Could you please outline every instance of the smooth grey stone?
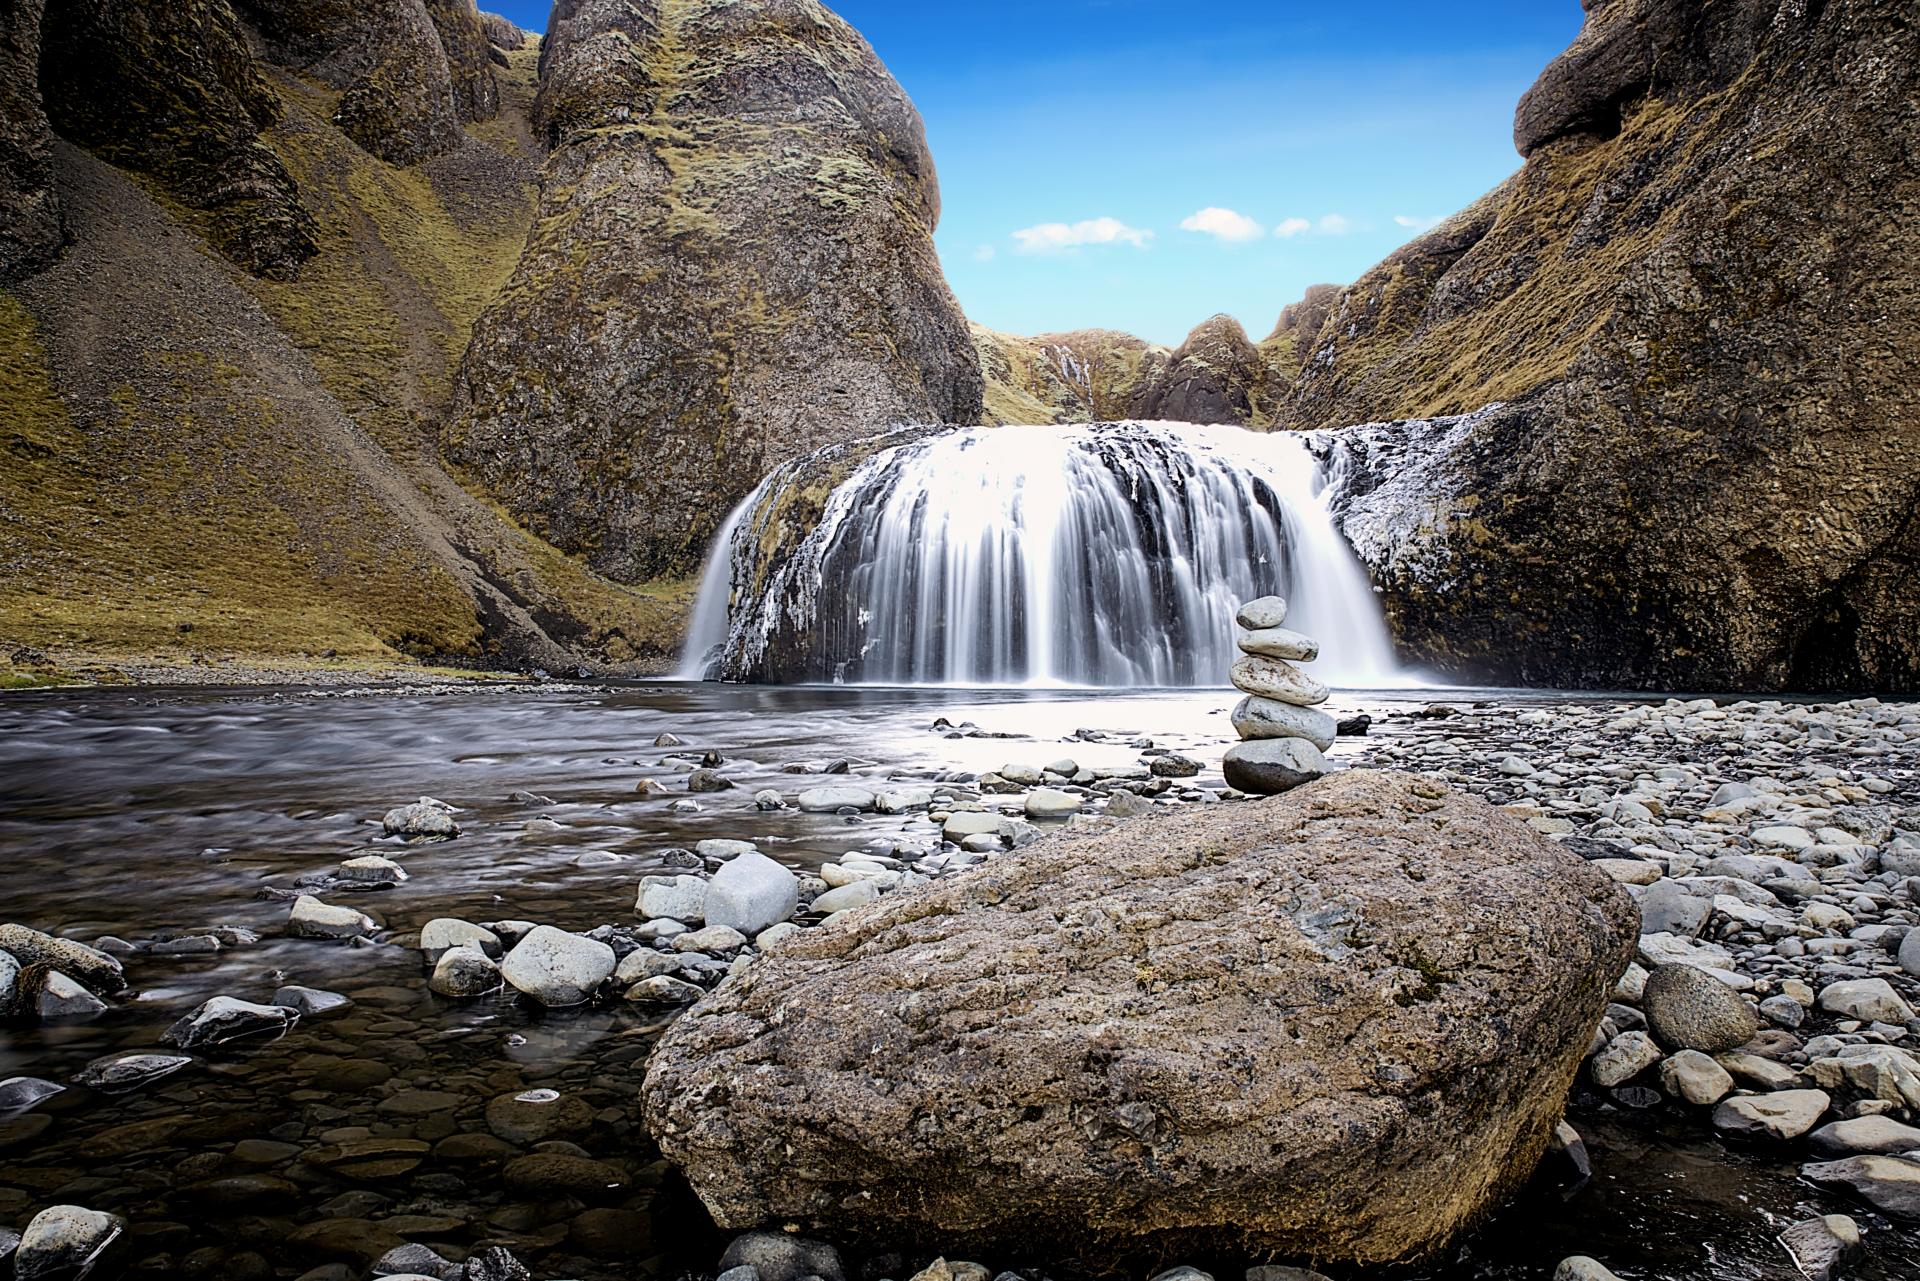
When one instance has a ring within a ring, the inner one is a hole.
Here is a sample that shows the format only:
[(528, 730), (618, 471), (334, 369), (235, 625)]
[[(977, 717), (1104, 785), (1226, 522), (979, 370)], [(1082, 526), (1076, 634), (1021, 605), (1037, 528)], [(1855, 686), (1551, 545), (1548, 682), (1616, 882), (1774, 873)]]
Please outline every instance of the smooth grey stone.
[(752, 1266), (761, 1281), (801, 1281), (807, 1277), (817, 1277), (824, 1281), (846, 1281), (846, 1273), (838, 1252), (829, 1243), (779, 1232), (755, 1231), (738, 1236), (728, 1246), (719, 1263), (721, 1273), (743, 1266)]
[(205, 1002), (192, 1013), (173, 1024), (161, 1039), (184, 1050), (204, 1045), (217, 1045), (248, 1036), (270, 1033), (279, 1036), (298, 1022), (298, 1011), (285, 1007), (256, 1004), (225, 996), (217, 996)]
[(106, 1056), (91, 1063), (74, 1078), (75, 1083), (101, 1093), (114, 1094), (131, 1092), (164, 1079), (192, 1065), (196, 1060), (188, 1056), (156, 1054)]

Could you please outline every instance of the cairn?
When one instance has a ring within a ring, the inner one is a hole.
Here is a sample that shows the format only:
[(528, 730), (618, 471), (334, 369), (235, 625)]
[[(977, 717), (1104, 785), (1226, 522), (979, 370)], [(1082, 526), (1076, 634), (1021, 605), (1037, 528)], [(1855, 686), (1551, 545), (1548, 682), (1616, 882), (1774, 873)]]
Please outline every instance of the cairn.
[(1239, 791), (1256, 794), (1280, 794), (1320, 777), (1333, 769), (1322, 753), (1336, 738), (1337, 721), (1317, 707), (1331, 696), (1328, 687), (1293, 664), (1317, 659), (1320, 646), (1315, 639), (1284, 627), (1288, 603), (1278, 596), (1269, 596), (1243, 603), (1236, 616), (1242, 631), (1236, 640), (1242, 656), (1231, 669), (1231, 683), (1246, 695), (1231, 712), (1232, 724), (1243, 741), (1228, 750), (1223, 761), (1226, 782)]

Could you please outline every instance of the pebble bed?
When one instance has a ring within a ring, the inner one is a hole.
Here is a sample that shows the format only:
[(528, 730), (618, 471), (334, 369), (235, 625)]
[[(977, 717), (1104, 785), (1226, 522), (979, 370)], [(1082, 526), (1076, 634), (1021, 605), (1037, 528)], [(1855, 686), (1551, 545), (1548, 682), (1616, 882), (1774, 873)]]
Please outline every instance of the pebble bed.
[[(474, 814), (427, 796), (367, 815), (380, 830), (333, 866), (261, 885), (277, 926), (220, 923), (135, 937), (28, 919), (0, 930), (4, 1063), (50, 1059), (91, 1020), (165, 1008), (153, 1045), (125, 1045), (66, 1071), (0, 1073), (0, 1249), (21, 1277), (51, 1275), (98, 1251), (114, 1273), (345, 1281), (371, 1273), (480, 1278), (727, 1274), (727, 1281), (993, 1278), (981, 1264), (880, 1257), (849, 1266), (829, 1246), (774, 1239), (727, 1243), (651, 1149), (632, 1100), (646, 1054), (663, 1021), (788, 935), (863, 904), (1013, 853), (1058, 824), (1119, 824), (1166, 806), (1251, 802), (1219, 780), (1217, 743), (1087, 729), (1041, 744), (943, 717), (925, 722), (935, 741), (1007, 739), (1005, 765), (984, 773), (828, 759), (768, 764), (663, 732), (629, 803), (732, 818), (738, 833), (632, 854), (586, 850), (577, 867), (634, 873), (598, 926), (561, 928), (501, 894), (498, 915), (446, 913), (398, 930), (378, 919), (382, 896), (431, 876), (430, 854), (474, 837)], [(1598, 1029), (1548, 1181), (1568, 1193), (1588, 1172), (1581, 1127), (1692, 1127), (1734, 1161), (1800, 1165), (1812, 1213), (1770, 1226), (1783, 1274), (1897, 1276), (1883, 1261), (1919, 1255), (1920, 1105), (1920, 708), (1878, 703), (1561, 702), (1530, 705), (1464, 702), (1380, 706), (1344, 720), (1334, 763), (1423, 771), (1503, 806), (1617, 879), (1643, 906), (1640, 953)], [(208, 996), (170, 983), (175, 967), (252, 949), (263, 959), (255, 985)], [(792, 821), (844, 824), (853, 838), (837, 856), (799, 864), (758, 831)], [(565, 809), (535, 789), (507, 796), (522, 834), (535, 837)], [(1567, 1278), (1606, 1278), (1610, 1242), (1597, 1238), (1559, 1268)], [(1433, 1277), (1479, 1276), (1468, 1251)], [(1289, 1281), (1285, 1270), (1255, 1268), (1248, 1281)]]

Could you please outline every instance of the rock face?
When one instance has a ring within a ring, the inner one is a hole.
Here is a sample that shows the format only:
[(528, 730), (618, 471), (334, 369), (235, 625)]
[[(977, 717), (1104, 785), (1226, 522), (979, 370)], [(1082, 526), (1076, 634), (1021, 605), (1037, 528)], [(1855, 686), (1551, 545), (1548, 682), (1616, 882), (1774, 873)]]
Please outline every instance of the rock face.
[(1171, 357), (1169, 349), (1114, 330), (1087, 330), (1023, 337), (996, 332), (975, 324), (971, 329), (985, 380), (984, 425), (1104, 422), (1139, 418), (1141, 405)]
[(316, 252), (314, 221), (283, 163), (260, 139), (260, 132), (280, 118), (281, 105), (255, 65), (244, 34), (226, 0), (185, 0), (165, 4), (134, 0), (73, 0), (51, 6), (44, 23), (40, 70), (46, 107), (55, 130), (120, 166), (151, 176), (176, 198), (210, 216), (212, 240), (232, 259), (255, 274), (287, 277)]
[(17, 0), (0, 13), (0, 284), (51, 264), (66, 237), (52, 175), (52, 134), (42, 105), (38, 61), (44, 0)]
[(1064, 1250), (1149, 1248), (1239, 1238), (1250, 1248), (1367, 1264), (1425, 1256), (1529, 1175), (1546, 1145), (1610, 988), (1631, 957), (1637, 922), (1630, 900), (1603, 876), (1494, 809), (1413, 777), (1352, 770), (1256, 805), (1139, 819), (1098, 835), (1071, 829), (951, 881), (854, 911), (765, 955), (670, 1028), (655, 1052), (642, 1090), (650, 1128), (722, 1225), (815, 1224), (841, 1239), (981, 1245), (1042, 1239)]
[(1402, 250), (1340, 294), (1277, 421), (1296, 428), (1413, 420), (1341, 433), (1352, 480), (1344, 524), (1381, 587), (1405, 657), (1475, 677), (1593, 687), (1911, 689), (1920, 678), (1920, 429), (1920, 173), (1920, 33), (1904, 0), (1837, 0), (1827, 3), (1602, 0), (1589, 6), (1585, 32), (1522, 101), (1515, 126), (1525, 168), (1481, 202)]
[(438, 35), (448, 69), (460, 118), (471, 122), (490, 121), (499, 114), (501, 104), (499, 83), (494, 72), (494, 46), (474, 0), (426, 0), (426, 8)]
[(976, 352), (933, 249), (939, 190), (917, 113), (863, 39), (815, 0), (762, 3), (560, 0), (543, 50), (539, 116), (555, 149), (544, 175), (540, 213), (512, 282), (480, 322), (463, 364), (450, 452), (537, 533), (620, 580), (694, 570), (728, 511), (779, 461), (900, 422), (978, 422), (983, 391)]
[(1216, 315), (1197, 327), (1171, 357), (1130, 417), (1209, 424), (1250, 423), (1266, 417), (1265, 408), (1271, 389), (1270, 372), (1260, 351), (1249, 339), (1240, 323), (1227, 315)]
[[(460, 104), (447, 52), (425, 0), (385, 0), (375, 5), (356, 0), (238, 0), (267, 41), (270, 57), (342, 91), (334, 120), (367, 151), (395, 165), (409, 165), (453, 150), (463, 143)], [(434, 0), (451, 15), (455, 0)]]

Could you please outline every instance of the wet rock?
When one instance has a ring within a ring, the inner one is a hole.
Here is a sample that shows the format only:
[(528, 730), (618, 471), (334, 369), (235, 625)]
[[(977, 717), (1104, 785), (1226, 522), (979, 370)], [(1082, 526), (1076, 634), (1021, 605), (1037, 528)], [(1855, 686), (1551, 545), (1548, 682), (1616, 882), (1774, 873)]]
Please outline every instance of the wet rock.
[(737, 785), (732, 781), (716, 770), (704, 768), (694, 770), (688, 775), (687, 790), (693, 793), (716, 793), (735, 789)]
[(34, 1000), (34, 1012), (42, 1022), (75, 1021), (92, 1018), (106, 1011), (107, 1005), (81, 984), (56, 969), (43, 972)]
[(775, 812), (785, 808), (785, 801), (782, 793), (774, 789), (764, 789), (756, 792), (754, 797), (755, 809), (764, 812)]
[[(1533, 1173), (1614, 981), (1632, 956), (1634, 912), (1623, 891), (1510, 816), (1420, 778), (1351, 770), (1264, 805), (1207, 807), (1084, 834), (1072, 827), (1012, 858), (887, 901), (787, 942), (726, 982), (665, 1031), (642, 1087), (648, 1127), (722, 1226), (829, 1220), (843, 1239), (936, 1239), (951, 1248), (1033, 1238), (1084, 1245), (1238, 1239), (1271, 1250), (1359, 1261), (1401, 1260), (1433, 1251), (1484, 1209), (1488, 1195)], [(938, 1108), (943, 1124), (932, 1132), (910, 1120), (921, 1108)], [(1312, 1018), (1298, 1017), (1300, 991), (1316, 992)], [(1363, 1219), (1350, 1213), (1355, 1194), (1374, 1207)], [(1275, 1084), (1250, 1095), (1245, 1073)]]
[(1888, 1045), (1860, 1044), (1839, 1046), (1837, 1052), (1816, 1057), (1807, 1067), (1807, 1073), (1823, 1088), (1832, 1090), (1846, 1088), (1872, 1099), (1876, 1099), (1898, 1106), (1920, 1109), (1920, 1059), (1897, 1047)]
[(704, 878), (694, 875), (670, 876), (649, 876), (642, 879), (636, 901), (636, 913), (648, 920), (664, 919), (685, 922), (704, 921), (709, 885)]
[(1150, 773), (1157, 778), (1190, 778), (1199, 775), (1203, 769), (1201, 763), (1184, 756), (1170, 753), (1154, 760), (1149, 767)]
[(1843, 1215), (1828, 1215), (1794, 1224), (1779, 1236), (1779, 1241), (1807, 1281), (1832, 1281), (1842, 1266), (1859, 1251), (1863, 1241), (1859, 1228), (1851, 1217)]
[(1320, 646), (1317, 640), (1302, 633), (1279, 627), (1242, 632), (1236, 639), (1237, 646), (1243, 653), (1294, 661), (1309, 662), (1319, 658)]
[(1341, 719), (1336, 724), (1336, 733), (1338, 737), (1365, 737), (1375, 720), (1371, 715), (1363, 713), (1353, 717)]
[(450, 948), (441, 954), (428, 983), (428, 989), (437, 995), (453, 999), (468, 999), (483, 996), (500, 990), (503, 980), (499, 966), (475, 945)]
[(1332, 746), (1340, 731), (1335, 719), (1319, 709), (1249, 695), (1235, 705), (1230, 715), (1233, 730), (1244, 740), (1287, 738), (1304, 739), (1323, 752)]
[(751, 1267), (761, 1281), (802, 1281), (809, 1277), (817, 1277), (824, 1281), (847, 1281), (847, 1275), (838, 1251), (831, 1245), (815, 1239), (780, 1232), (752, 1231), (737, 1237), (729, 1244), (717, 1265), (722, 1272), (744, 1267)]
[(15, 1015), (20, 993), (19, 983), (21, 970), (19, 962), (9, 953), (0, 950), (0, 1020)]
[(1006, 820), (998, 812), (957, 811), (950, 814), (943, 824), (942, 835), (945, 840), (958, 843), (970, 836), (979, 835), (990, 835), (997, 836)]
[(30, 1077), (11, 1077), (0, 1081), (0, 1118), (29, 1110), (46, 1099), (63, 1092), (65, 1088), (52, 1082)]
[(438, 1281), (454, 1281), (462, 1275), (461, 1265), (449, 1261), (424, 1244), (410, 1243), (385, 1252), (372, 1264), (371, 1273), (376, 1277), (419, 1276), (434, 1278)]
[(490, 953), (496, 953), (501, 947), (501, 939), (494, 931), (458, 918), (435, 918), (427, 922), (421, 929), (418, 944), (420, 949), (430, 954), (465, 945), (476, 946)]
[(338, 874), (341, 880), (372, 886), (403, 883), (409, 879), (408, 874), (397, 862), (377, 855), (366, 855), (342, 861)]
[(617, 960), (611, 947), (597, 941), (542, 925), (525, 936), (508, 955), (500, 967), (501, 976), (519, 992), (549, 1007), (566, 1007), (584, 1003), (613, 972)]
[(1106, 815), (1115, 818), (1127, 818), (1138, 817), (1152, 812), (1155, 808), (1154, 803), (1132, 792), (1126, 791), (1116, 791), (1111, 794), (1103, 811)]
[(799, 880), (792, 872), (764, 854), (749, 848), (725, 864), (707, 886), (703, 907), (705, 921), (711, 926), (729, 927), (751, 937), (792, 916), (799, 903)]
[(297, 1011), (286, 1007), (255, 1004), (225, 996), (216, 996), (205, 1002), (192, 1013), (173, 1024), (160, 1039), (183, 1049), (219, 1045), (241, 1038), (258, 1035), (280, 1035), (294, 1026), (299, 1017)]
[(1615, 1037), (1593, 1060), (1590, 1067), (1590, 1074), (1594, 1083), (1604, 1089), (1611, 1089), (1625, 1084), (1660, 1061), (1662, 1056), (1658, 1047), (1646, 1032), (1630, 1031)]
[(502, 1095), (490, 1101), (486, 1110), (487, 1126), (501, 1139), (517, 1144), (530, 1144), (582, 1134), (593, 1124), (593, 1110), (581, 1099), (549, 1089), (534, 1089), (511, 1095)]
[(379, 927), (370, 917), (352, 908), (327, 904), (312, 896), (303, 894), (296, 898), (290, 910), (287, 927), (289, 936), (325, 940), (341, 940), (364, 936), (372, 933)]
[(629, 1183), (626, 1174), (612, 1165), (585, 1157), (558, 1152), (539, 1152), (515, 1159), (504, 1168), (503, 1176), (507, 1186), (530, 1197), (573, 1196), (589, 1201), (616, 1201)]
[(809, 910), (817, 914), (831, 915), (876, 902), (883, 893), (877, 884), (869, 880), (863, 880), (830, 890), (816, 897), (809, 906)]
[(625, 990), (625, 1000), (639, 1005), (668, 1007), (687, 1005), (699, 1000), (705, 994), (701, 988), (683, 979), (668, 975), (655, 975), (635, 982)]
[(415, 802), (389, 810), (382, 818), (383, 829), (389, 835), (406, 837), (412, 839), (451, 839), (461, 834), (461, 828), (453, 817), (451, 807), (427, 797)]
[(883, 814), (900, 814), (924, 811), (930, 808), (934, 797), (934, 789), (922, 787), (896, 787), (883, 789), (875, 793), (874, 810)]
[(70, 976), (95, 993), (103, 995), (117, 993), (126, 987), (121, 964), (115, 957), (82, 944), (50, 935), (16, 924), (0, 924), (0, 951), (9, 955), (22, 966), (45, 966)]
[(315, 1018), (343, 1012), (353, 1007), (354, 1002), (343, 994), (299, 985), (287, 985), (276, 989), (271, 1004), (291, 1008), (304, 1017)]
[(736, 951), (746, 944), (746, 935), (728, 926), (710, 924), (700, 930), (690, 932), (674, 937), (673, 946), (676, 952), (722, 954)]
[(463, 1269), (464, 1281), (530, 1281), (531, 1273), (509, 1250), (499, 1246), (487, 1246), (476, 1251), (466, 1259)]
[(1814, 1128), (1830, 1106), (1832, 1100), (1823, 1090), (1800, 1089), (1781, 1091), (1765, 1095), (1739, 1096), (1725, 1100), (1715, 1110), (1712, 1121), (1721, 1132), (1737, 1137), (1788, 1140), (1798, 1138)]
[(1920, 1162), (1889, 1156), (1854, 1156), (1838, 1161), (1811, 1164), (1801, 1167), (1802, 1176), (1818, 1184), (1846, 1188), (1888, 1217), (1909, 1221), (1920, 1221)]
[(44, 1210), (34, 1217), (22, 1233), (13, 1258), (13, 1281), (74, 1281), (88, 1273), (125, 1230), (126, 1222), (117, 1216), (70, 1205), (59, 1205)]
[(152, 1054), (112, 1055), (93, 1061), (74, 1078), (75, 1083), (101, 1093), (116, 1094), (131, 1092), (164, 1079), (193, 1064), (196, 1060), (187, 1056)]
[(1552, 1281), (1622, 1281), (1619, 1277), (1596, 1260), (1586, 1256), (1573, 1256), (1560, 1261), (1553, 1274)]
[(1332, 771), (1332, 766), (1312, 743), (1300, 738), (1245, 740), (1230, 747), (1223, 758), (1223, 770), (1227, 784), (1241, 791), (1263, 796), (1284, 793), (1322, 777)]
[(1752, 1040), (1759, 1030), (1756, 1014), (1743, 996), (1704, 971), (1688, 965), (1670, 964), (1652, 968), (1643, 993), (1642, 1007), (1653, 1035), (1667, 1050), (1694, 1050), (1712, 1054), (1734, 1050)]

